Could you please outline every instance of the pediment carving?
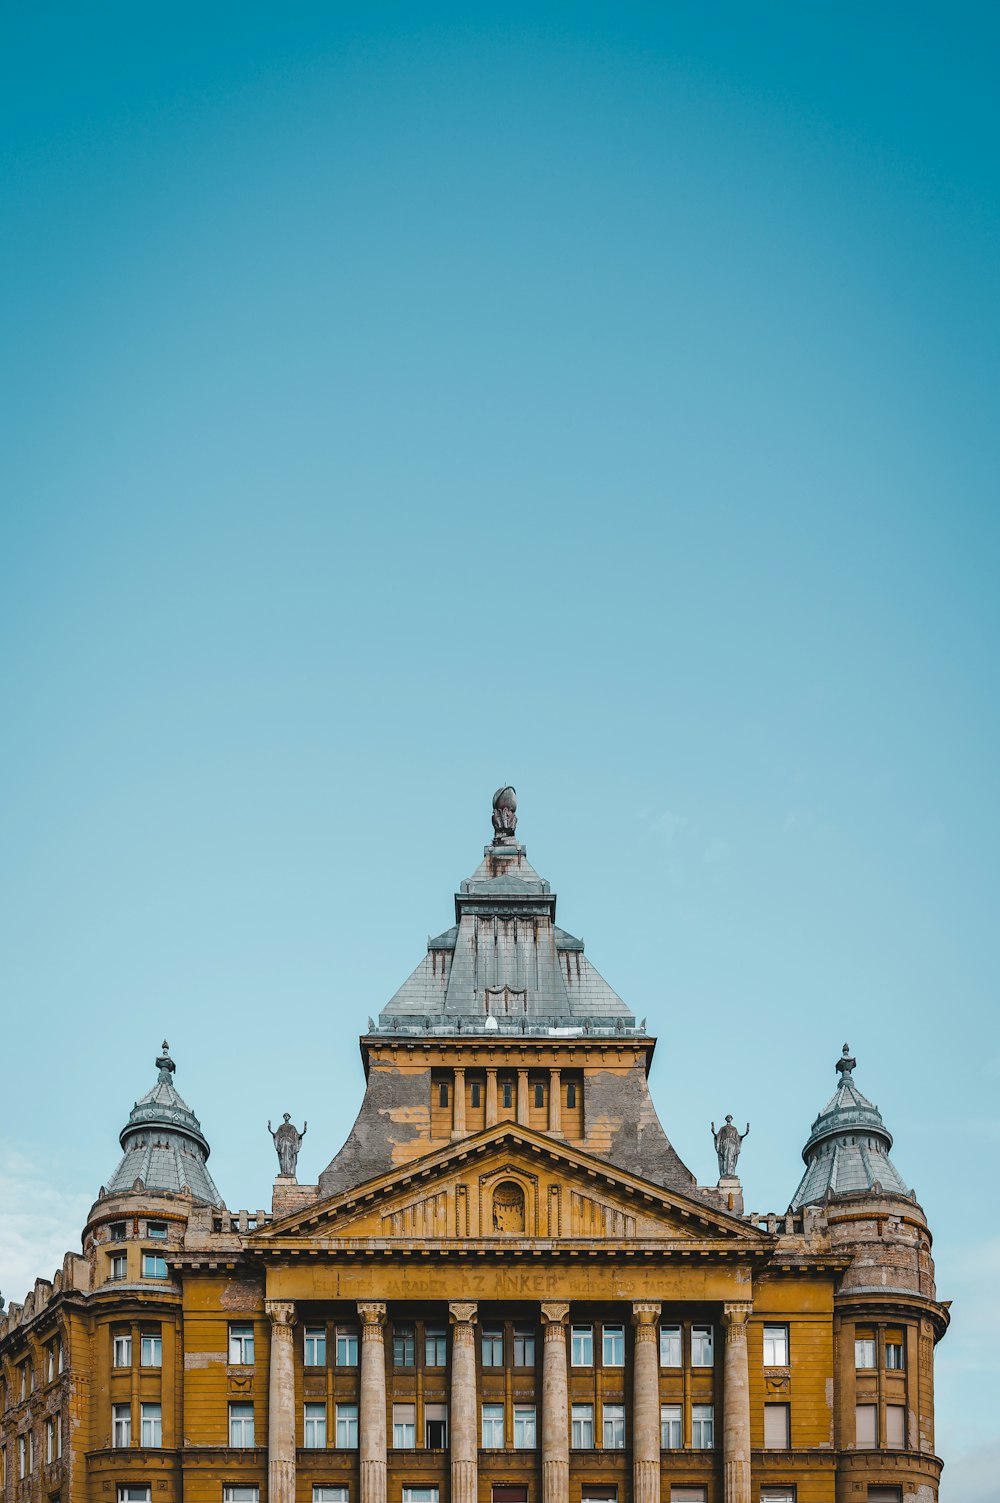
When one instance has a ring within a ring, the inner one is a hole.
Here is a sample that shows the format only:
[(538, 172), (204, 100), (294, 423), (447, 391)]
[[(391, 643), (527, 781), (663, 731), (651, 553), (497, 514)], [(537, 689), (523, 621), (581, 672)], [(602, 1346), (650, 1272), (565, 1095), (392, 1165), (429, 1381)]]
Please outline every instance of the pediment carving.
[(325, 1203), (308, 1207), (261, 1231), (253, 1240), (258, 1244), (317, 1242), (333, 1250), (340, 1240), (357, 1245), (358, 1240), (451, 1242), (455, 1239), (501, 1242), (509, 1238), (619, 1243), (637, 1241), (670, 1243), (767, 1244), (772, 1240), (744, 1222), (669, 1190), (621, 1172), (583, 1152), (532, 1130), (507, 1124), (429, 1155)]

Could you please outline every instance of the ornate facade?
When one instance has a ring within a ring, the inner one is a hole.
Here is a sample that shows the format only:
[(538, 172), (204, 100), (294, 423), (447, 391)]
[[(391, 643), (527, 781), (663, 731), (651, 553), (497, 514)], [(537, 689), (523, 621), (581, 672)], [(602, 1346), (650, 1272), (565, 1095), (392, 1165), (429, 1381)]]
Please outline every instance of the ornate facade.
[(90, 1210), (79, 1253), (0, 1317), (1, 1496), (15, 1503), (600, 1503), (935, 1503), (941, 1466), (934, 1449), (933, 1350), (949, 1318), (936, 1296), (928, 1222), (888, 1156), (893, 1141), (877, 1110), (858, 1090), (846, 1045), (834, 1096), (815, 1121), (803, 1152), (806, 1172), (784, 1215), (746, 1215), (736, 1169), (741, 1136), (729, 1121), (718, 1134), (719, 1183), (700, 1187), (662, 1129), (646, 1084), (656, 1042), (592, 966), (581, 942), (555, 924), (556, 898), (517, 842), (513, 789), (494, 798), (494, 840), (455, 897), (455, 920), (360, 1040), (368, 1086), (352, 1134), (312, 1186), (295, 1177), (301, 1136), (287, 1118), (274, 1133), (280, 1162), (269, 1211), (227, 1211), (209, 1174), (206, 1136), (174, 1085), (175, 1067), (164, 1044), (155, 1085), (134, 1107), (121, 1136), (122, 1160)]

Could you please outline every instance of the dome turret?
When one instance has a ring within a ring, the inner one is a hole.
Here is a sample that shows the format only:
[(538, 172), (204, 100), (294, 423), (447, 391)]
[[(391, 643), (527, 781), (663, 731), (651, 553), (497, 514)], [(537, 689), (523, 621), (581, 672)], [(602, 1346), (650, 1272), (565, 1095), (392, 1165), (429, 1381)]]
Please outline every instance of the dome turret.
[(206, 1165), (210, 1150), (198, 1119), (177, 1091), (173, 1082), (176, 1066), (164, 1041), (161, 1054), (156, 1060), (158, 1075), (155, 1085), (135, 1103), (119, 1138), (124, 1155), (104, 1189), (108, 1195), (125, 1194), (137, 1187), (150, 1192), (180, 1193), (186, 1186), (195, 1200), (220, 1205), (221, 1198)]
[(883, 1193), (914, 1199), (913, 1192), (907, 1188), (889, 1158), (893, 1139), (877, 1107), (860, 1092), (852, 1077), (856, 1063), (846, 1043), (835, 1067), (840, 1078), (836, 1092), (814, 1121), (802, 1153), (806, 1171), (791, 1201), (792, 1210), (836, 1196), (866, 1192), (878, 1186)]

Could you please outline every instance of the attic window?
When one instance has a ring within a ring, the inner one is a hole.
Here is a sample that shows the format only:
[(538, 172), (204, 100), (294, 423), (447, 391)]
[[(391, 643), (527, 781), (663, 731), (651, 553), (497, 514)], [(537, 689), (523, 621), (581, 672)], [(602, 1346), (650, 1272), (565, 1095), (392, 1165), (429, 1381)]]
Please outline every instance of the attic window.
[(481, 1087), (479, 1082), (472, 1082), (470, 1086), (470, 1103), (473, 1108), (480, 1108)]
[(502, 1084), (502, 1104), (505, 1109), (510, 1109), (513, 1105), (513, 1083), (505, 1080)]
[(575, 1108), (577, 1103), (577, 1090), (576, 1083), (571, 1081), (567, 1083), (566, 1090), (566, 1102), (567, 1108)]
[(544, 1107), (545, 1102), (544, 1093), (544, 1085), (541, 1081), (534, 1085), (534, 1103), (536, 1108)]
[(449, 1102), (449, 1094), (447, 1082), (441, 1082), (438, 1087), (439, 1097), (439, 1105), (442, 1107), (447, 1107)]

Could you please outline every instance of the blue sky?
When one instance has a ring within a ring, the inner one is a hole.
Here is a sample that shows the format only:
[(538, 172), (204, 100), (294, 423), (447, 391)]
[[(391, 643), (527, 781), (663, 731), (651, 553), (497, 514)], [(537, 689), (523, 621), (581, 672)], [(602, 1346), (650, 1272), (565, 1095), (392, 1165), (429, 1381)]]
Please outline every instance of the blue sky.
[(347, 1134), (363, 1085), (354, 1039), (417, 962), (487, 840), (492, 789), (514, 782), (529, 856), (560, 893), (560, 919), (660, 1040), (652, 1084), (668, 1133), (702, 1180), (715, 1172), (708, 1122), (729, 1110), (753, 1124), (740, 1166), (754, 1207), (783, 1210), (845, 1037), (897, 1140), (894, 1159), (936, 1227), (940, 1295), (955, 1300), (953, 1329), (939, 1353), (939, 1451), (949, 1459), (943, 1503), (986, 1503), (996, 1472), (1000, 1225), (988, 1169), (1000, 1150), (997, 947), (998, 207), (997, 19), (981, 7), (577, 6), (24, 8), (6, 22), (0, 272), (5, 354), (0, 425), (1, 976), (7, 1073), (0, 1288), (15, 1299), (74, 1242), (165, 1033), (213, 1146), (212, 1170), (230, 1206), (267, 1204), (274, 1165), (266, 1118), (310, 1119), (300, 1169), (314, 1178)]

